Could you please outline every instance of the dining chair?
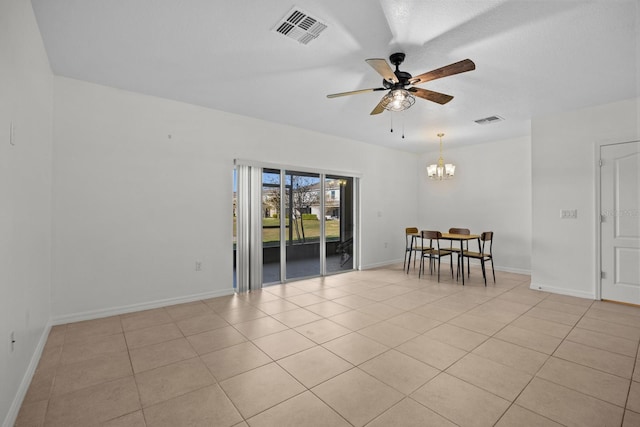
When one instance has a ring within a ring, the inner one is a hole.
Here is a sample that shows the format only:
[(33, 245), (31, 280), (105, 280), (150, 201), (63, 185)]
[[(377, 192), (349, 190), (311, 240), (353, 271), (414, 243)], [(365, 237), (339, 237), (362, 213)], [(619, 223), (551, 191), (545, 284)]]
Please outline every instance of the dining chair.
[[(419, 279), (424, 269), (424, 259), (428, 257), (430, 265), (430, 272), (432, 272), (432, 266), (437, 258), (437, 269), (438, 283), (440, 279), (440, 262), (442, 257), (450, 257), (451, 276), (453, 279), (452, 251), (445, 249), (440, 249), (440, 240), (442, 237), (442, 233), (438, 231), (423, 230), (421, 233), (421, 238), (422, 246), (425, 247), (424, 241), (429, 239), (429, 243), (422, 252), (422, 253), (419, 271)], [(433, 243), (435, 239), (435, 248)]]
[(490, 231), (486, 232), (483, 232), (478, 240), (479, 252), (467, 251), (465, 249), (464, 256), (468, 259), (476, 259), (480, 261), (485, 285), (487, 284), (486, 275), (485, 262), (490, 260), (491, 264), (494, 282), (496, 282), (495, 277), (495, 273), (492, 252), (493, 235), (494, 233)]
[[(460, 271), (460, 264), (461, 260), (460, 251), (460, 247), (455, 247), (453, 240), (451, 242), (449, 250), (457, 254), (457, 269), (456, 276), (457, 278)], [(470, 229), (464, 228), (450, 228), (448, 233), (453, 234), (470, 235)], [(468, 251), (468, 241), (464, 241), (460, 243), (465, 246), (464, 247), (465, 252)], [(469, 271), (469, 260), (468, 260), (467, 271)]]
[[(404, 258), (403, 269), (406, 269), (408, 274), (411, 259), (411, 255), (414, 254), (414, 270), (415, 268), (415, 262), (418, 255), (420, 253), (425, 249), (422, 244), (418, 244), (418, 237), (420, 237), (419, 231), (417, 227), (407, 227), (405, 230), (405, 254)], [(408, 260), (406, 259), (408, 254)]]

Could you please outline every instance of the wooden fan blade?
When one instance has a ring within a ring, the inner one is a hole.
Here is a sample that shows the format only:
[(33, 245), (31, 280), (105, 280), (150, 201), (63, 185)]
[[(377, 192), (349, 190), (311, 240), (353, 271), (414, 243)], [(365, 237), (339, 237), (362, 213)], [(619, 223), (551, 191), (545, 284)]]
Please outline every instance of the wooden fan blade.
[(327, 98), (334, 98), (344, 96), (352, 95), (376, 91), (386, 90), (388, 89), (382, 88), (370, 88), (368, 89), (364, 89), (352, 91), (333, 94), (331, 94), (327, 95)]
[(410, 81), (410, 84), (420, 84), (429, 81), (453, 75), (473, 70), (475, 69), (475, 63), (469, 59), (466, 59), (431, 71), (413, 77)]
[(393, 70), (385, 59), (373, 58), (375, 59), (367, 59), (366, 62), (388, 82), (398, 83), (399, 81)]
[(371, 111), (370, 115), (376, 115), (381, 113), (385, 110), (383, 106), (382, 107), (382, 102), (384, 98), (384, 96), (372, 111)]
[(411, 92), (416, 96), (420, 97), (420, 98), (441, 104), (445, 104), (452, 100), (455, 97), (437, 92), (419, 88), (412, 87), (413, 88), (406, 89)]

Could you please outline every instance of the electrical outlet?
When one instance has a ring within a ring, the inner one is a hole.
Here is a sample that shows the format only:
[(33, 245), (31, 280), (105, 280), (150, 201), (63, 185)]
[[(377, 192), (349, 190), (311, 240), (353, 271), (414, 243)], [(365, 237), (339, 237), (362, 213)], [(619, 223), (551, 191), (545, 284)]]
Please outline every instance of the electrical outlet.
[(15, 336), (15, 332), (13, 331), (11, 331), (9, 335), (9, 347), (10, 353), (14, 353), (13, 352), (15, 348), (15, 341), (16, 343)]
[(577, 209), (573, 209), (571, 210), (561, 210), (560, 213), (560, 218), (563, 219), (577, 219)]
[(200, 261), (196, 261), (195, 264), (195, 271), (201, 271), (202, 269), (202, 262)]

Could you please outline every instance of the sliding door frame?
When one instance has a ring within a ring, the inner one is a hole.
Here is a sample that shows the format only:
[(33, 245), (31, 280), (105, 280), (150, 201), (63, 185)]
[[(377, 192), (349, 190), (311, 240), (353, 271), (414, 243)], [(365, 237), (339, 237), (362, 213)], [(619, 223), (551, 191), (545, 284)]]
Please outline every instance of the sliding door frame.
[[(250, 220), (247, 225), (251, 230), (242, 230), (242, 236), (238, 235), (237, 247), (238, 267), (238, 291), (242, 292), (262, 288), (262, 235), (255, 230), (262, 229), (262, 201), (261, 197), (262, 187), (262, 169), (275, 169), (280, 171), (280, 194), (286, 194), (286, 175), (288, 171), (318, 174), (320, 182), (320, 195), (319, 199), (321, 216), (320, 221), (320, 277), (342, 273), (339, 271), (327, 273), (326, 268), (325, 204), (326, 178), (329, 174), (346, 177), (353, 179), (353, 207), (352, 214), (355, 222), (353, 245), (352, 263), (353, 270), (361, 270), (361, 251), (360, 184), (361, 174), (356, 172), (328, 170), (272, 163), (243, 159), (234, 159), (236, 167), (240, 166), (249, 167), (249, 171), (245, 176), (249, 185), (240, 186), (241, 179), (238, 180), (238, 215), (250, 215)], [(286, 279), (286, 239), (285, 214), (280, 214), (280, 284), (305, 278)], [(285, 213), (285, 197), (280, 197), (280, 212)], [(249, 190), (249, 201), (243, 198), (240, 192)], [(241, 266), (245, 267), (248, 271), (241, 270)], [(242, 220), (238, 218), (238, 225)]]

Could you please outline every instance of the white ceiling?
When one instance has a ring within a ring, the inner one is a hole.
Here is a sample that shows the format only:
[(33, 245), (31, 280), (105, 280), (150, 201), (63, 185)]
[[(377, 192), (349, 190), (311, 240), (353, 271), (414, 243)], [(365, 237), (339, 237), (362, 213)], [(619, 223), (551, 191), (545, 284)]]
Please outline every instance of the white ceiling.
[[(640, 96), (640, 0), (528, 0), (464, 0), (266, 0), (32, 0), (43, 39), (55, 74), (185, 102), (371, 143), (416, 152), (428, 151), (437, 146), (437, 132), (445, 132), (445, 144), (456, 146), (527, 135), (533, 117)], [(456, 96), (444, 106), (420, 99), (408, 111), (393, 114), (394, 133), (390, 133), (391, 113), (368, 115), (385, 92), (375, 92), (327, 100), (326, 94), (381, 86), (382, 78), (364, 62), (368, 58), (386, 58), (397, 50), (407, 54), (400, 69), (415, 75), (470, 57), (476, 64), (477, 70), (425, 83), (421, 87)], [(294, 5), (329, 25), (318, 38), (306, 46), (271, 30)], [(505, 121), (488, 125), (477, 125), (474, 120), (492, 115), (501, 115)], [(400, 138), (403, 125), (406, 139)]]

